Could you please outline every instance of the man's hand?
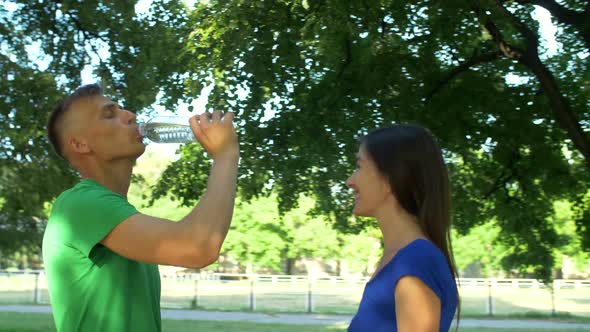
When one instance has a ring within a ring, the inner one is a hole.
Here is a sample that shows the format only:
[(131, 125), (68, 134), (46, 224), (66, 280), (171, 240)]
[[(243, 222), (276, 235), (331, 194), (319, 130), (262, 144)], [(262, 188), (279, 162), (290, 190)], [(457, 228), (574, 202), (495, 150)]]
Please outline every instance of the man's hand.
[(221, 111), (215, 110), (212, 115), (207, 112), (191, 117), (190, 122), (191, 128), (196, 138), (213, 160), (217, 160), (225, 158), (239, 159), (239, 147), (236, 132), (233, 123), (234, 114), (231, 112), (226, 113), (222, 116)]

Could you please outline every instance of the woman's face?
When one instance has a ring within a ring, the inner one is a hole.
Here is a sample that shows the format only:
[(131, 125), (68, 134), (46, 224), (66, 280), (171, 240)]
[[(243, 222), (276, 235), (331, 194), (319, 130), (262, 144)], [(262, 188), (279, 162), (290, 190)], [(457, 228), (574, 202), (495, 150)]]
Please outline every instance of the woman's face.
[(354, 191), (355, 195), (355, 203), (353, 211), (353, 215), (360, 216), (375, 217), (379, 211), (392, 195), (388, 179), (379, 172), (375, 164), (368, 154), (364, 145), (361, 145), (357, 157), (356, 168), (352, 175), (346, 180), (346, 185)]

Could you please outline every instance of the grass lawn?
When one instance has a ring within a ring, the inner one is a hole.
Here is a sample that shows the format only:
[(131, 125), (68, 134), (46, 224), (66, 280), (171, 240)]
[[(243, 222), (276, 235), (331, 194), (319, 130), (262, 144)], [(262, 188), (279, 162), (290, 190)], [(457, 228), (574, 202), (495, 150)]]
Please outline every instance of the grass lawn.
[[(328, 326), (308, 325), (261, 324), (246, 322), (224, 322), (202, 321), (187, 321), (163, 320), (163, 331), (184, 332), (193, 332), (195, 331), (204, 332), (298, 332), (302, 331), (309, 332), (337, 332), (345, 331), (345, 328), (341, 328)], [(0, 312), (0, 332), (48, 332), (55, 331), (52, 317), (48, 314), (26, 313), (12, 313)], [(465, 332), (505, 332), (509, 331), (528, 332), (570, 332), (574, 330), (546, 329), (499, 329), (477, 328), (462, 328), (458, 331)]]
[(463, 315), (462, 313), (461, 319), (473, 319), (492, 320), (496, 319), (503, 320), (507, 319), (520, 320), (538, 320), (555, 322), (566, 323), (571, 323), (590, 324), (590, 317), (584, 316), (575, 316), (568, 313), (558, 313), (553, 316), (547, 314), (536, 312), (525, 312), (523, 313), (519, 313), (496, 315), (492, 317), (485, 315)]

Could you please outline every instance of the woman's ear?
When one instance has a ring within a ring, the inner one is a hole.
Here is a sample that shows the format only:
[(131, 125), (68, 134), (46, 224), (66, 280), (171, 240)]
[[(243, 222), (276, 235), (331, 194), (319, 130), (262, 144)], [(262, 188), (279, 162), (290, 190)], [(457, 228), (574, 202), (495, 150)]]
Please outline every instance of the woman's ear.
[(381, 181), (383, 184), (385, 193), (390, 194), (395, 197), (394, 192), (391, 183), (388, 176), (381, 174)]

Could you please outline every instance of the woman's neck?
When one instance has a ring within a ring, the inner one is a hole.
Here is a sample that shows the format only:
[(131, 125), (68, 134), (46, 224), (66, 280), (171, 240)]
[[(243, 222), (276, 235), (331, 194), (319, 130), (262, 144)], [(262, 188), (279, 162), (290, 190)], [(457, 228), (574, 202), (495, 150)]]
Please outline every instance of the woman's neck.
[(413, 241), (420, 238), (427, 239), (427, 237), (419, 226), (417, 218), (401, 208), (395, 208), (395, 205), (391, 204), (389, 209), (380, 212), (376, 217), (383, 236), (384, 248), (383, 257), (393, 257), (399, 250)]

